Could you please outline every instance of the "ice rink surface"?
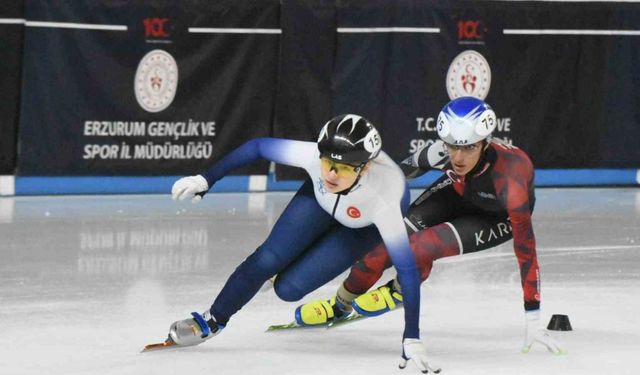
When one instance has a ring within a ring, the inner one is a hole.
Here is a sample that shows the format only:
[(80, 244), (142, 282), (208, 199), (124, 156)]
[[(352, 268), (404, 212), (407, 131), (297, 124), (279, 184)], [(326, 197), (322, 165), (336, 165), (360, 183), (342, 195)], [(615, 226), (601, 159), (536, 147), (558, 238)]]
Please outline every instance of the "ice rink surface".
[[(187, 317), (191, 311), (204, 311), (235, 267), (259, 245), (290, 198), (292, 193), (256, 193), (248, 194), (211, 194), (198, 204), (172, 202), (169, 196), (0, 197), (0, 374), (168, 374), (420, 374), (413, 366), (399, 371), (397, 364), (401, 349), (402, 311), (336, 328), (264, 333), (269, 324), (289, 322), (298, 303), (281, 302), (272, 291), (260, 292), (230, 323), (224, 332), (201, 346), (140, 354), (143, 345), (164, 340), (171, 322)], [(433, 363), (443, 368), (442, 374), (640, 374), (640, 189), (538, 189), (534, 224), (541, 267), (543, 320), (547, 322), (552, 314), (568, 314), (574, 329), (570, 332), (552, 332), (569, 354), (555, 357), (536, 345), (528, 355), (520, 352), (525, 329), (519, 273), (511, 242), (484, 252), (436, 261), (430, 280), (422, 285), (421, 334)], [(332, 296), (343, 276), (306, 297), (304, 301)], [(389, 270), (381, 284), (394, 275)]]

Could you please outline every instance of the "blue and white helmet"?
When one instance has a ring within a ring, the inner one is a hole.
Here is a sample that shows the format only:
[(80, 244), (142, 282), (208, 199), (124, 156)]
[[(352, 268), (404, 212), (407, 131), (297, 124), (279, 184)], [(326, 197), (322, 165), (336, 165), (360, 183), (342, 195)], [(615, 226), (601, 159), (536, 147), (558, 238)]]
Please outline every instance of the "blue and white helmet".
[(495, 113), (490, 106), (480, 99), (473, 97), (459, 97), (446, 104), (439, 114), (437, 122), (437, 131), (438, 135), (445, 143), (455, 145), (469, 145), (489, 138), (496, 127), (497, 122)]

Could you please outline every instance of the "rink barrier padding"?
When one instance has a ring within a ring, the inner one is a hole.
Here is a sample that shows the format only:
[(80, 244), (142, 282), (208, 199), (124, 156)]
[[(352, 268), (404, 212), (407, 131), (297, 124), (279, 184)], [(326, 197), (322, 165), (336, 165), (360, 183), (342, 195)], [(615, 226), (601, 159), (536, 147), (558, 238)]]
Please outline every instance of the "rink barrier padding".
[[(181, 176), (147, 176), (115, 177), (111, 176), (71, 177), (44, 177), (0, 176), (0, 196), (98, 194), (169, 194), (173, 183)], [(635, 186), (640, 185), (640, 170), (632, 169), (580, 169), (576, 170), (558, 169), (538, 169), (536, 173), (535, 187), (616, 186)], [(296, 191), (303, 182), (299, 180), (277, 181), (272, 173), (268, 175), (236, 176), (228, 176), (216, 183), (211, 191), (215, 193), (248, 192), (281, 191)], [(431, 171), (420, 177), (409, 182), (409, 186), (413, 189), (425, 188), (436, 180), (442, 173)]]
[(0, 196), (10, 196), (15, 195), (15, 177), (13, 176), (4, 175), (0, 175)]
[[(17, 176), (15, 180), (15, 189), (0, 184), (0, 195), (14, 195), (3, 193), (14, 191), (16, 195), (51, 195), (86, 194), (169, 194), (173, 183), (182, 176), (140, 176), (116, 177), (112, 176), (34, 177), (25, 177)], [(211, 192), (222, 193), (260, 191), (294, 191), (301, 185), (302, 181), (289, 181), (275, 182), (272, 176), (254, 175), (256, 176), (227, 176), (215, 184)], [(7, 185), (12, 181), (6, 180)]]

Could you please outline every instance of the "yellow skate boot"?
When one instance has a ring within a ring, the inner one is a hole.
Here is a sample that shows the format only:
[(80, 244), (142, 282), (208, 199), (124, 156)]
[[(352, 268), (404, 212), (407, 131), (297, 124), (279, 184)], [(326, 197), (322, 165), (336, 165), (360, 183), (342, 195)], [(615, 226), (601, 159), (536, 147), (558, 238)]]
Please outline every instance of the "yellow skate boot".
[(344, 311), (347, 309), (342, 309), (336, 302), (336, 298), (334, 297), (329, 300), (319, 300), (310, 302), (297, 307), (295, 313), (295, 319), (297, 323), (302, 326), (306, 326), (325, 325), (335, 320), (343, 318), (349, 315), (349, 311)]
[(402, 307), (403, 298), (401, 293), (394, 288), (394, 280), (391, 280), (390, 282), (372, 291), (359, 296), (351, 303), (355, 311), (362, 315), (371, 317), (380, 315), (398, 307)]

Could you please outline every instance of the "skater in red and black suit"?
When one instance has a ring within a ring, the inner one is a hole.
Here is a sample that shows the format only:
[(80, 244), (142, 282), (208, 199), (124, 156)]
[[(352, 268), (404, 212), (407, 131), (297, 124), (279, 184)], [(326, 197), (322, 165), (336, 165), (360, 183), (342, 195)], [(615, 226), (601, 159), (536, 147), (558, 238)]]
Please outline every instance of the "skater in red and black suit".
[[(535, 239), (531, 218), (535, 202), (533, 165), (524, 151), (491, 138), (491, 134), (496, 126), (496, 115), (489, 105), (476, 98), (462, 97), (449, 102), (439, 114), (437, 125), (439, 140), (403, 161), (401, 167), (408, 178), (414, 178), (432, 169), (440, 169), (445, 173), (420, 195), (411, 205), (405, 222), (422, 282), (428, 278), (435, 259), (486, 250), (512, 239), (520, 270), (527, 327), (523, 351), (528, 352), (534, 342), (542, 343), (552, 353), (562, 353), (557, 343), (540, 325), (540, 282)], [(366, 294), (391, 264), (386, 248), (382, 243), (354, 265), (348, 277), (339, 289), (335, 299), (345, 306), (352, 306), (358, 313), (369, 316), (380, 315), (402, 304), (402, 293), (397, 277), (385, 285)]]

